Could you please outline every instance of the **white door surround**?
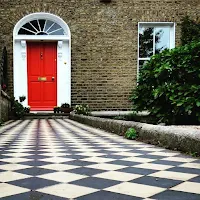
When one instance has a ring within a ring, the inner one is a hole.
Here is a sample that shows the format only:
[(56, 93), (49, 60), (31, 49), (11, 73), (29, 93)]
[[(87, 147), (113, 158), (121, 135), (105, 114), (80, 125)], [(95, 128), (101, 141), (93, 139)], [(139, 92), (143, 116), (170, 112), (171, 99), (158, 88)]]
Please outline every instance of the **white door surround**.
[[(32, 13), (22, 18), (15, 26), (13, 32), (13, 64), (14, 70), (13, 68), (14, 84), (14, 96), (18, 101), (20, 96), (26, 96), (26, 100), (23, 103), (24, 106), (28, 106), (28, 91), (27, 70), (27, 47), (26, 42), (29, 41), (46, 42), (57, 41), (57, 105), (59, 106), (63, 103), (69, 103), (71, 106), (71, 37), (70, 30), (67, 24), (59, 17), (55, 15), (48, 13)], [(42, 19), (51, 21), (61, 26), (65, 33), (64, 35), (23, 35), (18, 33), (22, 26), (29, 22), (33, 20), (37, 20)]]

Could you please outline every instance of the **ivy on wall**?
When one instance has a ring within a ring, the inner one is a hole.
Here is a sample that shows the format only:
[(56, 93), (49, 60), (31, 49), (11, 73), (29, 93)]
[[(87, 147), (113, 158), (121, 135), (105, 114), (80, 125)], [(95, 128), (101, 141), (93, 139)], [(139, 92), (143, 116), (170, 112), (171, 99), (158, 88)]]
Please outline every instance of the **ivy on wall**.
[(196, 20), (191, 19), (187, 16), (184, 18), (183, 18), (181, 26), (181, 30), (182, 34), (181, 35), (181, 39), (182, 45), (189, 44), (193, 41), (200, 41), (200, 20), (196, 19)]

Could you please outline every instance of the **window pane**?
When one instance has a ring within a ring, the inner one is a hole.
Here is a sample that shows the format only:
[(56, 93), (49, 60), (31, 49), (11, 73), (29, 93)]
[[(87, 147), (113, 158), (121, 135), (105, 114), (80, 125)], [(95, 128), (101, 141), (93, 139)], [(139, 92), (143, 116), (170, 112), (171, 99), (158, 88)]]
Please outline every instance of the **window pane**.
[(51, 26), (54, 22), (50, 21), (47, 20), (46, 23), (44, 30), (45, 33)]
[(156, 54), (159, 53), (164, 50), (170, 48), (170, 27), (156, 27), (155, 30), (155, 52)]
[(32, 24), (26, 23), (23, 27), (36, 33), (37, 33), (35, 29), (30, 25)]
[(60, 25), (59, 25), (55, 23), (47, 32), (50, 33), (61, 28)]
[(55, 32), (50, 33), (50, 35), (64, 35), (64, 30), (62, 29), (59, 30), (58, 28)]
[(42, 31), (43, 31), (45, 22), (45, 20), (39, 20), (39, 23)]
[(20, 35), (36, 35), (32, 32), (28, 31), (21, 28), (18, 33)]
[(147, 58), (152, 56), (153, 54), (153, 38), (154, 28), (152, 27), (141, 27), (139, 33), (139, 57), (142, 58)]
[(38, 23), (37, 20), (34, 20), (30, 22), (35, 28), (39, 31)]

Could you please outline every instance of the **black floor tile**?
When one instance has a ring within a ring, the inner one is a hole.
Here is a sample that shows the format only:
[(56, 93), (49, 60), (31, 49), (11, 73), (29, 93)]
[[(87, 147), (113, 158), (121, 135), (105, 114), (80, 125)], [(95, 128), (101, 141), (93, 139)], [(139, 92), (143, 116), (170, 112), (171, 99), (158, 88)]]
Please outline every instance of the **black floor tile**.
[(132, 167), (128, 167), (126, 168), (121, 169), (119, 170), (115, 170), (118, 171), (123, 172), (136, 174), (147, 175), (157, 172), (157, 170), (148, 169), (136, 168)]
[(171, 161), (161, 160), (157, 160), (150, 163), (158, 164), (167, 165), (177, 166), (185, 163), (183, 162), (179, 162)]
[(14, 181), (8, 182), (10, 184), (21, 187), (27, 188), (33, 190), (39, 189), (45, 187), (57, 184), (59, 184), (59, 182), (44, 179), (35, 177), (30, 177), (32, 178), (28, 178)]
[[(3, 172), (7, 171), (5, 170), (0, 169), (0, 173)], [(1, 179), (0, 181), (1, 183)]]
[(110, 154), (105, 156), (107, 157), (105, 158), (118, 159), (122, 159), (127, 157), (128, 156), (115, 155)]
[(73, 159), (81, 159), (88, 158), (88, 156), (74, 155), (67, 155), (63, 156), (64, 155), (58, 157), (70, 158)]
[(144, 158), (155, 159), (158, 160), (156, 159), (161, 159), (165, 158), (165, 156), (161, 156), (153, 155), (146, 154), (144, 155), (136, 156), (139, 157)]
[(132, 166), (141, 164), (142, 163), (128, 161), (120, 160), (117, 160), (113, 161), (107, 163), (109, 164), (113, 164), (127, 166)]
[(10, 164), (10, 163), (2, 161), (0, 161), (0, 165), (3, 165)]
[(23, 169), (15, 171), (16, 172), (29, 175), (36, 176), (42, 175), (44, 174), (56, 172), (57, 171), (46, 169), (36, 167), (32, 167), (32, 168)]
[(31, 192), (28, 192), (20, 194), (10, 196), (6, 197), (5, 197), (1, 200), (68, 200), (68, 199), (55, 196), (51, 195), (38, 192), (34, 191), (29, 191)]
[(141, 184), (160, 187), (166, 188), (170, 188), (179, 184), (183, 182), (183, 181), (174, 180), (161, 178), (152, 177), (148, 176), (145, 176), (137, 179), (133, 179), (135, 180), (129, 181), (129, 182)]
[(166, 170), (168, 171), (179, 172), (185, 173), (196, 174), (200, 174), (200, 169), (189, 168), (183, 167), (176, 167), (172, 168)]
[(191, 193), (188, 193), (176, 191), (166, 190), (168, 191), (165, 191), (156, 195), (155, 195), (151, 197), (148, 198), (150, 198), (158, 200), (200, 200), (200, 195)]
[(200, 183), (200, 176), (198, 176), (189, 180), (187, 181), (191, 182), (195, 182)]
[(196, 160), (191, 163), (200, 163), (200, 159)]
[(106, 172), (106, 170), (94, 169), (93, 168), (81, 167), (82, 168), (70, 169), (72, 170), (67, 170), (67, 172), (69, 172), (77, 174), (85, 175), (89, 176), (96, 175), (97, 174)]
[(141, 200), (141, 198), (137, 197), (130, 196), (116, 193), (108, 192), (109, 191), (105, 191), (101, 190), (103, 191), (98, 191), (98, 192), (83, 196), (76, 199), (77, 200)]
[(134, 148), (131, 150), (127, 152), (134, 153), (139, 153), (143, 155), (145, 155), (150, 153), (152, 152), (141, 150), (138, 149), (138, 148)]
[(11, 158), (12, 158), (12, 157), (11, 153), (10, 155), (1, 155), (0, 153), (0, 159)]
[(45, 156), (36, 154), (34, 155), (24, 156), (23, 158), (31, 159), (35, 160), (42, 159), (49, 158), (49, 156)]
[(98, 189), (102, 189), (110, 187), (114, 185), (116, 185), (120, 183), (121, 183), (121, 182), (113, 180), (104, 179), (95, 177), (90, 177), (86, 178), (79, 180), (71, 182), (70, 183), (70, 184), (74, 184), (76, 185), (88, 187)]
[(109, 150), (105, 150), (101, 149), (103, 150), (98, 150), (94, 152), (105, 154), (109, 154), (107, 155), (117, 153), (116, 151)]
[(73, 165), (82, 166), (86, 166), (96, 164), (95, 162), (90, 162), (78, 160), (72, 160), (74, 161), (65, 162), (61, 164)]
[(31, 161), (23, 162), (19, 163), (23, 165), (36, 166), (36, 167), (39, 166), (45, 165), (52, 164), (54, 163), (41, 161), (35, 160)]

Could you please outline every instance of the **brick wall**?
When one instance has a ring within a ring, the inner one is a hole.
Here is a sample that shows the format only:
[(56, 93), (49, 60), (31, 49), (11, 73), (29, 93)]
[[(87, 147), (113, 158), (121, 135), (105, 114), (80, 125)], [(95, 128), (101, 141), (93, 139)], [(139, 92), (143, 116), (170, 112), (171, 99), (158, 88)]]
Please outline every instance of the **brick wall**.
[(138, 22), (176, 22), (176, 44), (180, 45), (180, 21), (185, 15), (189, 15), (195, 18), (200, 15), (200, 0), (112, 0), (111, 3), (101, 3), (100, 0), (58, 0), (54, 1), (50, 0), (1, 0), (0, 15), (0, 28), (1, 26), (0, 36), (1, 40), (5, 41), (9, 55), (9, 91), (11, 95), (13, 91), (12, 36), (12, 32), (15, 25), (22, 17), (30, 13), (39, 12), (48, 12), (60, 16), (69, 25), (72, 36), (72, 104), (88, 103), (95, 110), (106, 109), (110, 110), (119, 109), (129, 109), (131, 105), (128, 98), (132, 89), (136, 85), (138, 32), (137, 27)]

